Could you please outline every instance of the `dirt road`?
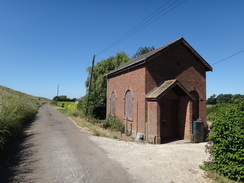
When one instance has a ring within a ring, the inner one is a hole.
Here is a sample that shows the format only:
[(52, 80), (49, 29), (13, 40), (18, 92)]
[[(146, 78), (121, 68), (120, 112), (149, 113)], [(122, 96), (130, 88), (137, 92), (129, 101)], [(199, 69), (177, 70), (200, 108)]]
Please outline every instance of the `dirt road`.
[(143, 183), (212, 183), (213, 181), (209, 179), (205, 176), (205, 172), (199, 168), (199, 165), (203, 164), (203, 161), (208, 159), (209, 155), (205, 153), (205, 147), (206, 143), (186, 143), (183, 141), (177, 141), (160, 145), (144, 144), (132, 142), (128, 142), (112, 139), (100, 137), (92, 136), (90, 138), (101, 147), (105, 150), (110, 158), (119, 162), (138, 182)]
[(103, 149), (97, 146), (97, 144), (90, 140), (89, 135), (80, 131), (78, 127), (76, 126), (64, 116), (47, 104), (44, 104), (40, 109), (36, 117), (36, 119), (26, 131), (18, 152), (15, 157), (7, 160), (8, 170), (6, 169), (7, 176), (5, 180), (1, 180), (0, 182), (15, 182), (42, 183), (46, 182), (53, 183), (84, 183), (110, 183), (118, 182), (125, 183), (134, 182), (131, 175), (117, 162), (109, 158), (108, 157)]

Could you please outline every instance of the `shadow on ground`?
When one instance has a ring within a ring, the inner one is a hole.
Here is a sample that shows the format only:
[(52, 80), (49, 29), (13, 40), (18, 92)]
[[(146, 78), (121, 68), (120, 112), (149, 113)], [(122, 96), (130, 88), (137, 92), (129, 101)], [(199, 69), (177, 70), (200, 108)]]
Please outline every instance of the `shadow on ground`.
[[(27, 131), (34, 123), (34, 119), (25, 129), (23, 133), (15, 139), (11, 141), (6, 151), (1, 155), (0, 160), (0, 181), (1, 183), (14, 182), (24, 182), (24, 176), (25, 174), (29, 174), (33, 172), (33, 167), (31, 166), (26, 166), (27, 162), (29, 165), (31, 164), (35, 164), (35, 162), (39, 160), (33, 160), (33, 158), (31, 158), (35, 152), (34, 144), (30, 143), (30, 139), (34, 137), (36, 135), (32, 134), (28, 134)], [(18, 177), (18, 180), (15, 180), (15, 177)], [(35, 183), (35, 180), (30, 181)]]

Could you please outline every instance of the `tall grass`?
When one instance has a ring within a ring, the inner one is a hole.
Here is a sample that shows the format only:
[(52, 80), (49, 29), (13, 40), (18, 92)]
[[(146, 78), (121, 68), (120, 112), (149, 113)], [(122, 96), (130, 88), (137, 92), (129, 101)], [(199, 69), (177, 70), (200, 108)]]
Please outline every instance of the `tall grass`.
[(39, 107), (41, 106), (45, 99), (32, 96), (1, 86), (0, 87), (0, 153), (8, 143), (10, 139), (15, 137), (19, 135), (23, 129), (26, 123), (30, 122), (30, 120), (34, 117), (37, 112)]

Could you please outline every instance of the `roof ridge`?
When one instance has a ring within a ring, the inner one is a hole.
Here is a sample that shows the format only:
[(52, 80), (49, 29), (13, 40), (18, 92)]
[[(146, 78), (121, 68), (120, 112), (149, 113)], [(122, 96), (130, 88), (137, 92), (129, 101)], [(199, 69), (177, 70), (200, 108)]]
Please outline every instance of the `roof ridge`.
[(155, 54), (159, 53), (164, 50), (171, 47), (176, 45), (177, 44), (182, 42), (187, 48), (191, 50), (191, 52), (197, 56), (200, 61), (204, 64), (208, 71), (212, 71), (212, 67), (201, 57), (187, 41), (182, 37), (181, 37), (177, 39), (156, 49), (144, 54), (129, 61), (117, 68), (110, 72), (106, 75), (107, 77), (110, 75), (115, 74), (121, 71), (122, 71), (127, 68), (138, 64), (144, 61), (144, 62), (154, 56), (155, 56)]

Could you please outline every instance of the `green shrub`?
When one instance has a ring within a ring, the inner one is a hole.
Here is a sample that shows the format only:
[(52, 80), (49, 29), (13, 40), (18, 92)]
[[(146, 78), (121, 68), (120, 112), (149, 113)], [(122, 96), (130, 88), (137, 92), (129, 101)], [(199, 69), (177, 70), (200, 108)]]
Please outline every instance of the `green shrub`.
[(205, 162), (205, 169), (214, 170), (219, 174), (234, 180), (243, 181), (244, 179), (244, 168), (243, 164), (244, 160), (244, 103), (243, 101), (238, 105), (226, 105), (218, 109), (218, 113), (216, 113), (212, 126), (212, 132), (208, 138), (209, 142), (207, 146), (207, 149), (210, 153), (213, 159), (209, 162)]
[(214, 122), (215, 117), (220, 111), (221, 110), (224, 108), (228, 107), (233, 105), (234, 104), (230, 104), (220, 103), (222, 104), (208, 105), (207, 106), (207, 110), (206, 108), (207, 112), (207, 120), (212, 122), (213, 120)]
[(108, 116), (104, 122), (103, 120), (103, 128), (108, 129), (108, 128), (115, 131), (119, 131), (124, 132), (125, 130), (125, 128), (121, 121), (122, 120), (120, 120), (117, 118), (109, 116), (109, 118)]

